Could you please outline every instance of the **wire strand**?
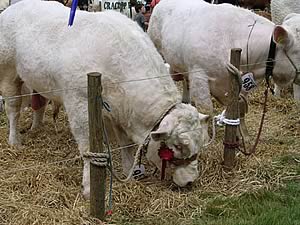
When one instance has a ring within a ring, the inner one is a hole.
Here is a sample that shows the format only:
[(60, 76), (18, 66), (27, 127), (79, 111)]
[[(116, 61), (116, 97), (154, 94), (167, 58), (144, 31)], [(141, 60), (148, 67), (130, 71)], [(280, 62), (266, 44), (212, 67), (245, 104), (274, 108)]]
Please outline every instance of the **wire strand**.
[[(166, 77), (187, 74), (191, 75), (198, 72), (209, 72), (208, 70), (202, 69), (197, 69), (195, 70), (182, 72), (178, 73), (166, 74), (162, 74), (158, 76), (144, 78), (128, 80), (107, 83), (107, 86), (110, 87), (117, 84), (127, 83), (144, 81), (149, 80), (157, 79)], [(41, 95), (51, 93), (61, 92), (66, 91), (70, 91), (80, 89), (87, 88), (87, 86), (83, 86), (81, 87), (74, 87), (70, 88), (56, 89), (45, 91), (44, 91), (33, 93), (24, 94), (12, 96), (3, 97), (3, 100), (11, 100), (13, 99), (25, 97), (37, 95)], [(270, 61), (263, 61), (254, 63), (246, 64), (242, 64), (239, 66), (244, 67), (259, 65), (266, 63)], [(112, 76), (115, 74), (108, 74), (108, 73), (106, 74)], [(282, 60), (273, 60), (277, 62)], [(285, 59), (283, 60), (287, 60), (289, 59)]]
[[(63, 163), (76, 160), (79, 159), (81, 159), (81, 156), (76, 156), (76, 157), (68, 159), (56, 161), (39, 165), (32, 166), (28, 166), (23, 168), (13, 170), (4, 172), (5, 173), (0, 173), (0, 175), (4, 175), (12, 173), (22, 172), (23, 171), (30, 170), (45, 166), (46, 165), (52, 165), (56, 164)], [(140, 145), (138, 144), (130, 144), (128, 145), (111, 149), (112, 152), (115, 151), (124, 149)]]

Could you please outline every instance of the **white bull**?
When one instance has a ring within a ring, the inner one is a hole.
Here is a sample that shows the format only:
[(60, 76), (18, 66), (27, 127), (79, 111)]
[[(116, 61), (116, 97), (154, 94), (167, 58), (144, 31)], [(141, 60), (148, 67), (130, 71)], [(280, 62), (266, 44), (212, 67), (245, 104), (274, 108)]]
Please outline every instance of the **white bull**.
[[(143, 144), (150, 133), (152, 138), (148, 146), (146, 156), (157, 168), (161, 169), (161, 160), (157, 153), (161, 144), (166, 144), (173, 152), (175, 158), (183, 159), (186, 163), (172, 167), (173, 181), (180, 186), (184, 186), (193, 181), (198, 177), (197, 161), (196, 157), (207, 137), (207, 116), (200, 114), (193, 106), (181, 103), (180, 94), (169, 76), (165, 76), (168, 72), (161, 57), (147, 35), (132, 21), (119, 13), (109, 12), (93, 13), (77, 11), (73, 27), (67, 27), (69, 13), (69, 9), (58, 3), (34, 0), (25, 0), (17, 4), (13, 5), (0, 15), (0, 89), (5, 97), (20, 95), (22, 79), (29, 87), (39, 92), (64, 89), (64, 91), (51, 92), (43, 95), (48, 99), (63, 104), (66, 111), (72, 132), (77, 142), (81, 154), (87, 151), (89, 146), (88, 131), (87, 80), (86, 74), (92, 71), (98, 71), (102, 73), (103, 91), (103, 97), (110, 105), (112, 109), (110, 113), (104, 112), (105, 124), (114, 134), (119, 144), (123, 146), (132, 143)], [(10, 126), (13, 130), (9, 136), (9, 143), (14, 144), (19, 144), (16, 128), (20, 110), (21, 99), (14, 99), (6, 102), (6, 111), (8, 115)], [(84, 159), (83, 186), (83, 193), (87, 198), (89, 194), (89, 162)], [(133, 160), (132, 152), (125, 149), (122, 153), (122, 160), (123, 168), (127, 174)]]
[[(285, 17), (290, 14), (292, 13), (296, 13), (300, 14), (300, 0), (272, 0), (271, 3), (271, 11), (272, 21), (276, 24), (280, 25), (280, 24), (284, 23)], [(293, 86), (294, 98), (294, 99), (299, 100), (300, 100), (300, 88), (299, 86), (294, 84)], [(280, 89), (276, 85), (275, 89), (275, 93), (278, 97), (280, 94)]]
[(230, 49), (235, 48), (242, 48), (241, 66), (241, 70), (245, 72), (252, 72), (256, 81), (260, 81), (264, 79), (268, 57), (270, 42), (272, 38), (276, 44), (276, 49), (275, 66), (273, 70), (273, 76), (274, 82), (280, 86), (286, 86), (294, 82), (299, 84), (300, 80), (296, 70), (292, 64), (297, 65), (297, 71), (300, 67), (300, 38), (299, 34), (300, 26), (300, 16), (294, 15), (290, 16), (282, 26), (275, 26), (272, 22), (245, 9), (226, 4), (214, 5), (198, 0), (165, 0), (160, 2), (155, 8), (152, 14), (149, 26), (148, 33), (150, 37), (171, 68), (170, 72), (189, 72), (188, 76), (190, 83), (191, 98), (199, 108), (205, 112), (212, 112), (213, 108), (211, 96), (215, 97), (218, 101), (224, 105), (228, 105), (232, 98), (230, 86), (231, 79), (227, 71), (226, 66), (229, 62)]

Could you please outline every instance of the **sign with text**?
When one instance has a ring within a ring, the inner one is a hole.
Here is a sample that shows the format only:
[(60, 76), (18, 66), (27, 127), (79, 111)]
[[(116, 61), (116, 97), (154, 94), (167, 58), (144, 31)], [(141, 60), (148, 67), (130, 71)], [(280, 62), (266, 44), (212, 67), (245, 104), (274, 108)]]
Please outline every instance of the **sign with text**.
[[(102, 0), (104, 1), (99, 1), (100, 6), (101, 10), (101, 11), (110, 10), (115, 10), (120, 12), (128, 16), (129, 18), (133, 13), (134, 12), (130, 12), (130, 1), (128, 0)], [(144, 4), (144, 1), (138, 1), (139, 4)], [(133, 8), (132, 10), (134, 10)]]

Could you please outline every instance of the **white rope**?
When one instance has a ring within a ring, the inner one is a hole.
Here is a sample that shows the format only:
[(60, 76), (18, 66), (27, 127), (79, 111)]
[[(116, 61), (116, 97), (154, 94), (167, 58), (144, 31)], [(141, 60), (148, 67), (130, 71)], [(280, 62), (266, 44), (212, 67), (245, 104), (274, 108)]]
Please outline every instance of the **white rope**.
[(144, 148), (144, 145), (139, 145), (138, 149), (137, 150), (135, 155), (133, 164), (126, 178), (125, 179), (121, 179), (114, 171), (115, 170), (111, 170), (112, 173), (116, 180), (123, 183), (128, 182), (131, 178), (140, 158), (140, 156), (142, 148)]
[(209, 146), (211, 144), (213, 144), (211, 143), (215, 140), (216, 132), (215, 119), (216, 121), (215, 116), (212, 120), (212, 137), (209, 142), (204, 145), (203, 147), (205, 148)]
[(236, 126), (240, 125), (240, 121), (239, 117), (238, 119), (227, 119), (225, 116), (225, 109), (222, 113), (217, 116), (213, 117), (216, 119), (217, 123), (219, 126), (223, 126), (225, 124), (229, 125)]

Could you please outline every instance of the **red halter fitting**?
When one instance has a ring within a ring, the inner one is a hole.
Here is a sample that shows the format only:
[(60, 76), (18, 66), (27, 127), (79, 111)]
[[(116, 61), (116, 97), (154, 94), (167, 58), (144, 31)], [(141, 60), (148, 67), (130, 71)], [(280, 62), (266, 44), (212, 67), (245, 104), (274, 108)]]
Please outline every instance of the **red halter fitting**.
[(162, 159), (161, 175), (161, 179), (162, 181), (165, 177), (166, 162), (172, 160), (174, 156), (174, 154), (173, 150), (169, 149), (164, 143), (160, 148), (158, 154), (161, 159)]

